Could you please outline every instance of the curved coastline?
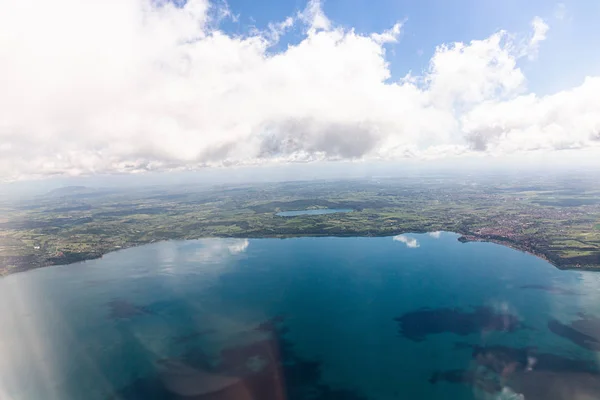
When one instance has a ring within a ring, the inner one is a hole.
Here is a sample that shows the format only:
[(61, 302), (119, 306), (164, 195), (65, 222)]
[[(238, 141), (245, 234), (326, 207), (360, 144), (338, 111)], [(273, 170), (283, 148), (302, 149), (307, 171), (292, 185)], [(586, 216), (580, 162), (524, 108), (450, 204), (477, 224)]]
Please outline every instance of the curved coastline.
[[(288, 234), (280, 235), (276, 234), (254, 235), (216, 236), (185, 237), (179, 238), (174, 237), (166, 240), (158, 240), (145, 243), (135, 243), (131, 245), (87, 254), (78, 254), (76, 259), (69, 257), (62, 258), (58, 257), (52, 259), (52, 262), (42, 265), (38, 265), (28, 269), (10, 270), (0, 274), (0, 278), (18, 273), (26, 272), (46, 267), (76, 264), (101, 258), (107, 254), (112, 253), (131, 248), (161, 242), (175, 240), (223, 239), (231, 238), (246, 239), (280, 239), (306, 237), (392, 237), (396, 235), (407, 234), (425, 234), (431, 231), (424, 231), (410, 230), (412, 231), (385, 232), (385, 234), (379, 234), (375, 233), (367, 235), (361, 235), (349, 232), (348, 234)], [(561, 262), (558, 258), (551, 257), (544, 253), (528, 246), (523, 245), (507, 238), (483, 235), (478, 235), (471, 233), (457, 232), (446, 230), (445, 232), (460, 235), (457, 240), (463, 243), (476, 242), (487, 242), (500, 245), (535, 256), (547, 262), (551, 265), (561, 270), (600, 271), (600, 265), (591, 265), (569, 264)]]

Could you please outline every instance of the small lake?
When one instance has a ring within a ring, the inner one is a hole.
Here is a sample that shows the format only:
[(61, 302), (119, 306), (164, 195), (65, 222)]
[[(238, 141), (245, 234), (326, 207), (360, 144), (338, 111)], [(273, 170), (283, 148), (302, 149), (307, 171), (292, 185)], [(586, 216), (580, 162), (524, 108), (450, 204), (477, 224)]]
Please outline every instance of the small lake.
[(292, 217), (306, 215), (321, 215), (339, 213), (348, 213), (354, 211), (353, 209), (330, 209), (324, 208), (326, 209), (313, 209), (305, 210), (285, 211), (276, 213), (277, 216), (288, 217)]
[(88, 400), (103, 399), (207, 399), (240, 400), (492, 399), (567, 400), (600, 398), (600, 273), (562, 271), (531, 255), (490, 243), (459, 243), (457, 234), (436, 232), (373, 238), (213, 239), (162, 242), (107, 254), (101, 259), (66, 266), (48, 267), (0, 279), (0, 399)]

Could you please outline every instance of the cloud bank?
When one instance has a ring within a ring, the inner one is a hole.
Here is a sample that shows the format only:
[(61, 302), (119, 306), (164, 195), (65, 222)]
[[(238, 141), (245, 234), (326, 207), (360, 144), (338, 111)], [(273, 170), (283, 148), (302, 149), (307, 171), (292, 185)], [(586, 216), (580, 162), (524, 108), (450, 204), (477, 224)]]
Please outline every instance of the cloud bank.
[[(65, 0), (1, 1), (0, 7), (0, 181), (36, 176), (194, 169), (203, 167), (331, 160), (384, 160), (445, 158), (475, 154), (503, 155), (530, 152), (553, 152), (566, 149), (585, 149), (596, 154), (600, 146), (600, 77), (588, 77), (579, 87), (543, 97), (526, 91), (526, 78), (518, 64), (535, 57), (550, 28), (541, 18), (533, 18), (530, 34), (516, 35), (500, 30), (489, 37), (467, 43), (439, 44), (424, 73), (392, 81), (385, 47), (402, 39), (402, 21), (385, 31), (362, 35), (331, 22), (317, 0), (311, 0), (302, 12), (271, 24), (264, 30), (235, 36), (218, 29), (222, 18), (233, 18), (230, 9), (201, 0), (174, 3), (163, 0), (117, 0), (95, 1)], [(304, 32), (301, 41), (277, 52), (274, 46), (291, 28)]]
[(396, 241), (403, 243), (409, 248), (417, 248), (421, 246), (415, 238), (411, 238), (404, 235), (398, 235), (393, 237), (393, 240)]

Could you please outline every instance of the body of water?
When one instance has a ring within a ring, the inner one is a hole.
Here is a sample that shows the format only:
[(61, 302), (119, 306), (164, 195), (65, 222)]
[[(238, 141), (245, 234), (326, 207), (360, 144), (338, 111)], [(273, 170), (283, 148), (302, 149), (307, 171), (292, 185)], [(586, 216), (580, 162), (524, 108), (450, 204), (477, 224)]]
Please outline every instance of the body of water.
[(330, 209), (326, 208), (324, 209), (317, 209), (301, 210), (287, 211), (279, 212), (275, 215), (285, 217), (292, 217), (306, 215), (320, 215), (338, 213), (348, 213), (354, 211), (351, 209)]
[(460, 243), (454, 233), (437, 233), (374, 238), (220, 239), (164, 242), (123, 250), (86, 263), (44, 268), (0, 279), (0, 399), (221, 399), (225, 400), (348, 399), (498, 399), (559, 400), (600, 399), (598, 363), (600, 344), (600, 275), (589, 272), (561, 271), (533, 256), (491, 243)]

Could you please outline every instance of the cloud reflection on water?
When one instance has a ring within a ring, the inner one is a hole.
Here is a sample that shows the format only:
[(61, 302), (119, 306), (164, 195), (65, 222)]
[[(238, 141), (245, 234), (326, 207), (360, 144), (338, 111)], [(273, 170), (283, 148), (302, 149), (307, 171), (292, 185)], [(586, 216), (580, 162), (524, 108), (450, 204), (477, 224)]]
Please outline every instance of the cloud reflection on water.
[(393, 240), (396, 241), (403, 243), (409, 248), (416, 248), (421, 247), (419, 243), (415, 238), (411, 238), (407, 236), (403, 235), (398, 235), (393, 237)]
[(236, 254), (244, 252), (248, 247), (249, 245), (249, 241), (248, 239), (245, 239), (241, 240), (236, 240), (236, 242), (227, 246), (231, 254)]
[(197, 241), (201, 244), (201, 248), (195, 248), (192, 253), (184, 253), (185, 261), (191, 262), (216, 263), (220, 262), (229, 257), (234, 255), (238, 255), (245, 252), (249, 246), (250, 243), (248, 239), (204, 239)]

